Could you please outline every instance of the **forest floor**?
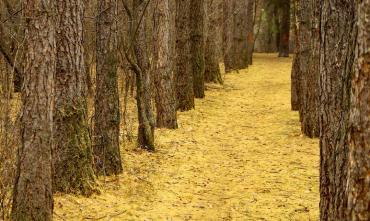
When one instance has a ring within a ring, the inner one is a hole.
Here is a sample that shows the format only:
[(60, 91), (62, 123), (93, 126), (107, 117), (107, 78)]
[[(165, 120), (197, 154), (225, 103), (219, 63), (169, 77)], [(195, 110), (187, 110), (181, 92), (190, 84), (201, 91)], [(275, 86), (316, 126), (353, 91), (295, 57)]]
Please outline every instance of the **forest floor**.
[(101, 194), (88, 198), (70, 195), (58, 195), (55, 200), (55, 220), (197, 220), (201, 221), (258, 220), (318, 220), (319, 191), (319, 152), (318, 141), (306, 138), (301, 135), (298, 113), (290, 111), (290, 80), (291, 58), (277, 58), (276, 55), (257, 54), (254, 59), (254, 64), (248, 69), (226, 75), (224, 86), (209, 85), (205, 100), (196, 100), (196, 110), (179, 114), (179, 130), (160, 130), (156, 131), (157, 151), (151, 154), (136, 149), (133, 144), (125, 144), (122, 150), (125, 172), (119, 176), (99, 179)]

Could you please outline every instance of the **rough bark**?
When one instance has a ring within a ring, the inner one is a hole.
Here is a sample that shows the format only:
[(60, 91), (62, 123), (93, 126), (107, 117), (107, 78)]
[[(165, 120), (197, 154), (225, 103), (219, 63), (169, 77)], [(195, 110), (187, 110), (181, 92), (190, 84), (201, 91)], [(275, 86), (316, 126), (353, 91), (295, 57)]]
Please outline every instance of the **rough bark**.
[(54, 124), (54, 139), (55, 143), (53, 153), (53, 190), (69, 193), (81, 193), (87, 195), (91, 194), (94, 188), (95, 181), (93, 167), (92, 169), (93, 162), (90, 137), (89, 132), (87, 110), (87, 90), (84, 59), (83, 38), (84, 4), (82, 0), (58, 0), (57, 3), (58, 26), (56, 35), (57, 49), (57, 60), (55, 80), (55, 101)]
[(140, 71), (136, 71), (137, 103), (139, 124), (138, 133), (138, 146), (149, 151), (154, 151), (155, 148), (154, 143), (154, 139), (155, 121), (154, 116), (152, 111), (151, 100), (151, 69), (149, 49), (147, 37), (146, 38), (148, 29), (147, 24), (148, 16), (147, 12), (148, 8), (146, 1), (142, 0), (133, 0), (134, 13), (134, 27), (137, 28), (137, 32), (136, 37), (134, 41), (134, 51), (139, 70)]
[(247, 7), (247, 36), (248, 54), (248, 64), (251, 65), (252, 65), (253, 61), (253, 56), (254, 38), (254, 28), (256, 20), (256, 16), (254, 13), (255, 4), (256, 4), (255, 0), (248, 0)]
[(232, 51), (232, 69), (243, 69), (248, 67), (248, 46), (247, 35), (248, 25), (247, 6), (248, 0), (242, 0), (238, 1), (234, 1), (233, 4), (233, 41), (231, 49)]
[(279, 42), (279, 47), (278, 45), (279, 51), (279, 57), (289, 57), (289, 53), (290, 33), (290, 0), (285, 0), (287, 1), (283, 1), (281, 9), (280, 29)]
[(175, 53), (173, 45), (174, 41), (173, 40), (174, 36), (175, 22), (172, 15), (176, 13), (172, 11), (170, 0), (164, 0), (159, 2), (155, 14), (155, 20), (156, 28), (155, 32), (156, 36), (155, 40), (157, 49), (156, 52), (156, 91), (156, 106), (157, 116), (156, 127), (163, 128), (175, 129), (178, 127), (177, 123), (176, 98), (174, 80), (175, 80), (174, 63), (172, 59)]
[(293, 13), (294, 22), (295, 42), (295, 50), (294, 54), (293, 59), (291, 74), (291, 109), (294, 111), (299, 111), (300, 109), (300, 76), (301, 78), (299, 67), (300, 62), (299, 59), (300, 55), (299, 54), (300, 50), (299, 49), (300, 44), (298, 36), (298, 28), (299, 24), (298, 19), (298, 15), (297, 11), (299, 10), (299, 1), (294, 1), (294, 15)]
[(331, 1), (321, 1), (321, 18), (320, 69), (320, 116), (320, 153), (321, 157), (320, 161), (320, 216), (321, 220), (346, 220), (345, 215), (347, 199), (346, 189), (348, 165), (348, 131), (350, 79), (353, 69), (355, 44), (356, 38), (356, 30), (355, 26), (356, 20), (355, 0), (333, 0)]
[(55, 36), (55, 21), (53, 16), (55, 7), (53, 1), (47, 0), (25, 0), (24, 14), (27, 20), (25, 33), (27, 41), (25, 45), (24, 84), (22, 88), (22, 114), (20, 126), (20, 136), (21, 144), (18, 151), (18, 157), (17, 170), (14, 188), (12, 214), (12, 220), (52, 220), (53, 208), (52, 183), (52, 148), (53, 132), (53, 96), (56, 55)]
[(226, 72), (229, 72), (233, 70), (232, 59), (232, 54), (233, 34), (233, 25), (233, 5), (235, 0), (223, 0), (223, 33), (223, 45), (222, 43), (223, 51), (223, 58)]
[(117, 25), (116, 21), (117, 9), (117, 0), (99, 0), (97, 4), (97, 12), (98, 14), (96, 24), (97, 35), (96, 38), (96, 85), (94, 125), (94, 143), (93, 148), (94, 154), (95, 170), (98, 175), (109, 175), (121, 173), (123, 169), (121, 160), (119, 140), (120, 130), (120, 115), (118, 87), (117, 64)]
[(205, 45), (205, 0), (191, 0), (190, 13), (191, 37), (190, 35), (191, 41), (191, 63), (193, 75), (193, 84), (194, 96), (197, 98), (204, 98), (205, 96)]
[(177, 104), (177, 109), (181, 111), (187, 111), (193, 109), (195, 105), (194, 102), (193, 77), (191, 61), (191, 56), (190, 25), (190, 12), (191, 0), (176, 0), (176, 53), (177, 53), (176, 60), (176, 82)]
[(365, 221), (370, 220), (370, 147), (370, 109), (369, 111), (370, 96), (370, 22), (369, 18), (370, 14), (370, 0), (364, 0), (362, 1), (357, 1), (358, 19), (358, 28), (359, 32), (358, 39), (358, 48), (356, 66), (356, 71), (352, 78), (351, 108), (350, 123), (350, 145), (349, 149), (350, 153), (349, 159), (348, 186), (348, 215), (346, 220), (351, 221)]
[(220, 69), (219, 64), (221, 60), (222, 48), (222, 32), (218, 31), (221, 29), (222, 20), (223, 0), (206, 0), (206, 9), (207, 13), (206, 26), (206, 38), (205, 61), (205, 82), (224, 83), (222, 78)]

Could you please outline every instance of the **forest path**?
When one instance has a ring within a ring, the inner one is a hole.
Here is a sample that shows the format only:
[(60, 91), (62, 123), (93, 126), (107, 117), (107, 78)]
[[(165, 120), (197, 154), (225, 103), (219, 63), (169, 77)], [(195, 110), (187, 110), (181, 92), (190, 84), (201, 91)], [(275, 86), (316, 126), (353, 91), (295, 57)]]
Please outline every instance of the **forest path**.
[(279, 58), (275, 55), (257, 54), (251, 67), (238, 73), (227, 74), (224, 86), (209, 85), (206, 99), (196, 101), (196, 110), (179, 114), (179, 129), (174, 131), (168, 130), (158, 130), (156, 137), (159, 150), (153, 154), (135, 150), (132, 145), (126, 145), (123, 151), (125, 173), (117, 177), (107, 178), (101, 181), (102, 194), (87, 199), (82, 197), (66, 195), (56, 197), (55, 210), (55, 220), (195, 220), (203, 221), (234, 220), (318, 220), (319, 195), (318, 191), (319, 169), (319, 153), (318, 142), (301, 136), (297, 112), (290, 111), (290, 81), (291, 59)]

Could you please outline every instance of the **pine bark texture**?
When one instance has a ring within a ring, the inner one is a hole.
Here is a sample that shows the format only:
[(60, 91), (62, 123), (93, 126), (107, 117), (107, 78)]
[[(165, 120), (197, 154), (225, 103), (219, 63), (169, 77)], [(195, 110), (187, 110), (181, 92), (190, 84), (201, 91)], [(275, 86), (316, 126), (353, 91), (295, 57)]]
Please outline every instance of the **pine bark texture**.
[(284, 0), (281, 9), (280, 29), (279, 39), (279, 47), (278, 45), (279, 51), (279, 57), (289, 57), (289, 53), (290, 35), (290, 16), (291, 18), (290, 11), (290, 2), (291, 1), (287, 0), (285, 2)]
[(235, 0), (223, 0), (223, 45), (222, 43), (223, 51), (223, 57), (225, 69), (226, 74), (227, 73), (233, 70), (232, 57), (233, 34), (233, 5)]
[(347, 201), (346, 189), (348, 165), (348, 127), (350, 95), (350, 78), (353, 71), (355, 45), (356, 39), (356, 9), (354, 0), (332, 0), (330, 1), (321, 1), (321, 36), (320, 51), (321, 55), (320, 62), (320, 154), (320, 195), (321, 199), (320, 204), (320, 216), (321, 220), (346, 220), (345, 214)]
[(233, 2), (233, 40), (231, 48), (232, 52), (232, 69), (236, 70), (243, 69), (248, 67), (248, 40), (247, 42), (248, 23), (247, 6), (248, 0), (238, 0)]
[(151, 67), (150, 60), (149, 47), (147, 38), (148, 28), (147, 24), (148, 16), (148, 9), (146, 5), (146, 1), (142, 0), (134, 0), (133, 5), (135, 13), (134, 16), (134, 27), (137, 28), (137, 33), (136, 38), (134, 41), (134, 49), (135, 55), (139, 69), (136, 74), (136, 78), (137, 96), (136, 95), (137, 103), (139, 124), (138, 133), (138, 146), (149, 151), (154, 151), (155, 148), (154, 143), (154, 138), (155, 122), (154, 115), (152, 111), (151, 100), (151, 73), (152, 69)]
[(25, 0), (24, 14), (26, 19), (25, 34), (27, 40), (25, 44), (24, 83), (22, 89), (22, 102), (20, 130), (21, 132), (20, 136), (21, 144), (18, 151), (17, 171), (15, 181), (13, 196), (12, 220), (52, 220), (53, 209), (52, 176), (52, 151), (53, 129), (53, 103), (55, 66), (56, 60), (55, 27), (55, 21), (53, 16), (55, 7), (54, 2), (49, 0)]
[(256, 15), (254, 15), (254, 11), (256, 2), (256, 0), (248, 0), (247, 7), (247, 36), (248, 54), (248, 65), (252, 65), (253, 61), (253, 56), (254, 38), (254, 28), (256, 20)]
[(117, 54), (117, 24), (116, 20), (117, 12), (117, 0), (99, 0), (97, 3), (97, 10), (98, 14), (97, 18), (96, 27), (97, 34), (96, 39), (96, 85), (94, 125), (94, 162), (97, 175), (109, 175), (121, 173), (123, 169), (121, 160), (119, 140), (120, 130), (120, 113), (118, 87), (117, 65), (118, 61)]
[(221, 62), (222, 52), (222, 32), (220, 32), (222, 22), (223, 0), (206, 0), (206, 13), (207, 17), (206, 22), (206, 39), (205, 62), (205, 82), (224, 83), (222, 78), (220, 69), (219, 64)]
[(190, 12), (191, 0), (176, 0), (176, 50), (177, 54), (176, 59), (176, 77), (177, 109), (181, 111), (187, 111), (193, 109), (195, 105), (194, 102), (193, 77), (192, 60), (191, 45), (190, 32), (191, 34), (190, 17)]
[(299, 1), (293, 1), (294, 3), (294, 12), (293, 14), (294, 22), (293, 26), (295, 35), (295, 50), (293, 58), (291, 74), (291, 109), (294, 111), (299, 111), (300, 109), (300, 78), (301, 76), (299, 68), (300, 62), (299, 60), (300, 56), (300, 49), (299, 51), (300, 44), (298, 36), (298, 32), (299, 22), (298, 15), (297, 11), (299, 10)]
[(346, 220), (351, 221), (365, 221), (370, 220), (370, 134), (370, 112), (369, 108), (370, 98), (370, 19), (370, 0), (357, 0), (358, 20), (358, 50), (357, 55), (358, 63), (355, 64), (357, 67), (352, 79), (351, 108), (350, 123), (351, 123), (350, 132), (350, 148), (348, 182), (348, 215)]
[(58, 25), (56, 37), (57, 45), (57, 60), (55, 82), (54, 142), (53, 159), (54, 166), (53, 187), (54, 191), (59, 191), (69, 193), (81, 193), (87, 195), (91, 194), (94, 188), (95, 177), (92, 166), (93, 162), (90, 137), (89, 132), (87, 110), (87, 88), (85, 72), (83, 41), (84, 4), (82, 0), (58, 0), (57, 5)]
[(164, 128), (175, 129), (178, 127), (177, 122), (176, 99), (175, 86), (175, 80), (174, 63), (172, 60), (175, 54), (174, 47), (174, 37), (175, 22), (174, 17), (175, 13), (172, 9), (170, 0), (163, 0), (158, 2), (155, 17), (156, 30), (155, 31), (156, 37), (155, 41), (157, 46), (156, 55), (156, 94), (156, 109), (157, 113), (156, 118), (156, 126), (159, 128)]
[(191, 37), (191, 63), (193, 75), (193, 82), (194, 96), (197, 98), (205, 98), (205, 36), (205, 0), (191, 0), (190, 13)]
[(305, 0), (300, 0), (297, 7), (298, 21), (299, 25), (297, 35), (298, 33), (299, 67), (299, 71), (300, 89), (300, 117), (302, 133), (309, 137), (318, 137), (319, 135), (318, 101), (319, 75), (318, 69), (319, 65), (319, 44), (320, 40), (318, 34), (318, 22), (319, 17), (315, 11), (318, 11), (317, 6), (318, 2), (313, 0), (309, 1)]

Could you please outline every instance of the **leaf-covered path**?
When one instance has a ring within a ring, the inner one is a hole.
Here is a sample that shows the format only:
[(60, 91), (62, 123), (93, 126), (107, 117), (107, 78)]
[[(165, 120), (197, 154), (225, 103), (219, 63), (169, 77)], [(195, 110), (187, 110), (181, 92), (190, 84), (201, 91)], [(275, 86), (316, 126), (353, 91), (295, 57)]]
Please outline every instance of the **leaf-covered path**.
[(291, 59), (276, 58), (276, 55), (256, 54), (253, 66), (248, 69), (226, 75), (225, 86), (209, 85), (206, 100), (197, 100), (195, 110), (179, 114), (179, 129), (174, 131), (166, 130), (159, 130), (156, 135), (158, 150), (154, 155), (135, 150), (130, 144), (125, 146), (123, 153), (125, 173), (119, 176), (100, 180), (102, 194), (87, 198), (68, 195), (58, 196), (55, 203), (55, 219), (60, 220), (196, 220), (204, 221), (233, 220), (318, 220), (319, 195), (318, 191), (319, 157), (318, 141), (302, 137), (300, 132), (298, 114), (290, 110), (290, 77)]

